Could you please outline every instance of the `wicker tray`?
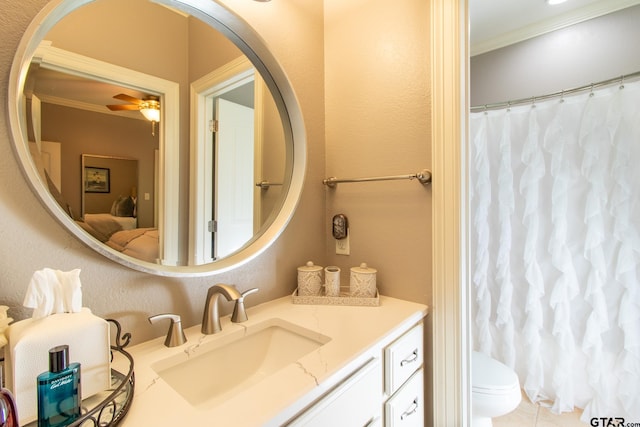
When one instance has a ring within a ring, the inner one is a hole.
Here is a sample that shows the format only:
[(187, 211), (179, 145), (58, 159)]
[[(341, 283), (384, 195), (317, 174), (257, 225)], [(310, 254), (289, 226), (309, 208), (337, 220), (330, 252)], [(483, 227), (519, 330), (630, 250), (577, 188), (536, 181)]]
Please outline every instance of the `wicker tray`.
[(347, 288), (341, 287), (339, 296), (334, 297), (321, 295), (313, 296), (299, 296), (297, 287), (292, 296), (293, 304), (318, 305), (332, 305), (355, 306), (379, 306), (380, 302), (378, 289), (375, 297), (354, 297), (350, 296), (348, 286)]

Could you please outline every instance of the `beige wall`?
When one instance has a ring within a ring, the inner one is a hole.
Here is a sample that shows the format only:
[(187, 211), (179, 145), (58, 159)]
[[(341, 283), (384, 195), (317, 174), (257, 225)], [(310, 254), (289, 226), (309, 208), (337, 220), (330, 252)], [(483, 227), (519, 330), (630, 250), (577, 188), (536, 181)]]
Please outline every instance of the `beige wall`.
[[(145, 6), (147, 2), (143, 0), (110, 0), (106, 2), (96, 2), (83, 6), (64, 18), (48, 33), (47, 37), (55, 41), (54, 46), (96, 59), (122, 66), (179, 83), (187, 82), (189, 67), (187, 46), (189, 37), (188, 20), (168, 9), (160, 7), (151, 9)], [(160, 32), (153, 25), (157, 22), (163, 22), (163, 28)], [(120, 13), (124, 9), (128, 13)]]
[(189, 81), (192, 82), (200, 78), (214, 70), (241, 56), (242, 52), (229, 40), (221, 33), (217, 31), (212, 31), (211, 27), (196, 18), (190, 17), (188, 25), (189, 67)]
[[(139, 227), (152, 227), (154, 223), (154, 161), (155, 151), (158, 147), (158, 138), (151, 135), (151, 125), (148, 121), (120, 117), (50, 104), (42, 103), (42, 123), (41, 128), (43, 140), (60, 142), (62, 151), (62, 195), (66, 203), (70, 205), (77, 218), (82, 215), (81, 203), (83, 191), (81, 160), (82, 154), (89, 154), (130, 158), (139, 160), (138, 176), (132, 181), (137, 183), (137, 191), (142, 196), (147, 192), (150, 196), (149, 201), (140, 196), (137, 202), (137, 218)], [(119, 189), (113, 186), (109, 194), (91, 194), (86, 196), (103, 200), (103, 210), (99, 212), (109, 212), (112, 203), (120, 196), (129, 196), (131, 190)], [(118, 179), (115, 173), (111, 178)]]
[[(343, 280), (348, 280), (348, 268), (365, 261), (378, 270), (381, 293), (429, 304), (431, 297), (431, 196), (430, 189), (409, 181), (344, 185), (335, 190), (328, 190), (320, 183), (325, 176), (334, 175), (341, 177), (412, 173), (430, 166), (428, 2), (417, 0), (390, 3), (380, 0), (346, 2), (333, 0), (282, 0), (264, 3), (241, 0), (222, 1), (242, 16), (263, 36), (290, 79), (301, 106), (308, 138), (308, 167), (302, 199), (292, 221), (278, 241), (261, 256), (241, 268), (209, 278), (191, 279), (162, 278), (134, 272), (104, 259), (80, 244), (45, 212), (24, 181), (10, 147), (10, 139), (6, 121), (0, 121), (0, 207), (2, 244), (0, 248), (0, 304), (10, 305), (12, 317), (20, 318), (29, 314), (20, 308), (25, 289), (34, 270), (47, 266), (66, 270), (81, 267), (85, 303), (101, 316), (118, 318), (137, 342), (163, 334), (163, 327), (151, 327), (145, 317), (164, 311), (182, 314), (186, 326), (199, 323), (207, 287), (217, 282), (235, 283), (242, 289), (257, 286), (262, 290), (247, 301), (248, 306), (288, 294), (297, 286), (295, 268), (310, 259), (324, 265), (336, 264), (344, 268)], [(0, 3), (2, 49), (0, 53), (0, 85), (7, 88), (10, 63), (22, 32), (46, 0), (13, 0)], [(351, 221), (351, 256), (334, 256), (329, 221), (335, 213), (345, 213)], [(6, 90), (0, 111), (5, 116)]]
[[(429, 2), (422, 0), (406, 0), (399, 2), (380, 0), (325, 0), (325, 101), (326, 123), (326, 175), (344, 178), (409, 174), (431, 167), (430, 54)], [(349, 280), (349, 268), (364, 262), (378, 270), (377, 285), (382, 294), (432, 305), (432, 275), (431, 188), (412, 181), (380, 182), (339, 184), (336, 189), (326, 189), (326, 225), (327, 263), (342, 267), (341, 281), (346, 284)], [(335, 242), (330, 233), (331, 218), (338, 213), (345, 214), (349, 221), (351, 255), (335, 255)], [(428, 344), (425, 353), (425, 420), (432, 420), (432, 349)], [(426, 320), (425, 343), (431, 342), (431, 316)]]
[[(326, 175), (342, 178), (410, 174), (431, 166), (429, 87), (429, 2), (418, 0), (395, 2), (376, 0), (346, 2), (339, 0), (325, 0), (325, 55)], [(381, 293), (427, 304), (431, 303), (431, 189), (413, 181), (382, 182), (341, 184), (337, 189), (326, 189), (326, 222), (327, 262), (342, 267), (342, 282), (349, 281), (349, 268), (364, 262), (378, 270), (377, 280)], [(335, 255), (335, 243), (330, 233), (331, 218), (340, 212), (349, 218), (351, 256)]]
[[(121, 199), (137, 193), (138, 161), (134, 159), (114, 158), (88, 155), (83, 157), (84, 166), (92, 168), (103, 168), (108, 175), (108, 181), (101, 182), (108, 182), (109, 188), (109, 193), (99, 192), (85, 192), (84, 197), (84, 209), (85, 213), (94, 213), (98, 214), (111, 212), (114, 203)], [(81, 185), (84, 191), (84, 181)], [(140, 222), (140, 218), (136, 217), (137, 221)], [(130, 208), (133, 210), (133, 203)]]

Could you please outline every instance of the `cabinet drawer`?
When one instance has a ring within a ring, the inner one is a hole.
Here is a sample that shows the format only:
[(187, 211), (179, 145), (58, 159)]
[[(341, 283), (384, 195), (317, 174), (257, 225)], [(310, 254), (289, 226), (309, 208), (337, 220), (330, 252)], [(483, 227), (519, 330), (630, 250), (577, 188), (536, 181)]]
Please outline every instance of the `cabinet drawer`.
[(424, 346), (423, 341), (423, 325), (421, 322), (391, 344), (385, 350), (385, 391), (388, 396), (392, 395), (416, 370), (422, 366)]
[(385, 407), (385, 427), (424, 427), (424, 395), (423, 370), (419, 369), (400, 389), (395, 395), (386, 402)]
[(288, 425), (293, 426), (316, 427), (337, 426), (363, 426), (375, 421), (375, 419), (380, 417), (382, 408), (382, 386), (381, 363), (379, 358), (374, 358), (347, 379), (335, 389), (323, 397), (309, 409)]

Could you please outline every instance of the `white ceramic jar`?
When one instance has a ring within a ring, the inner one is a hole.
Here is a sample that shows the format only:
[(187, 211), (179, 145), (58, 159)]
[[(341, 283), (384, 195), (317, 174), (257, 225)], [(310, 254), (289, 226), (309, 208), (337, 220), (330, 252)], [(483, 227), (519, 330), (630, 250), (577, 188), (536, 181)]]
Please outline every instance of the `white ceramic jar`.
[(366, 263), (362, 263), (359, 267), (352, 267), (350, 270), (350, 295), (353, 297), (375, 297), (377, 292), (376, 278), (377, 270), (373, 268), (368, 267)]
[(336, 297), (340, 295), (340, 277), (341, 269), (336, 266), (329, 266), (325, 268), (325, 296)]
[(301, 296), (315, 296), (319, 295), (323, 283), (322, 276), (323, 267), (314, 265), (312, 261), (308, 261), (305, 266), (297, 267), (298, 295)]

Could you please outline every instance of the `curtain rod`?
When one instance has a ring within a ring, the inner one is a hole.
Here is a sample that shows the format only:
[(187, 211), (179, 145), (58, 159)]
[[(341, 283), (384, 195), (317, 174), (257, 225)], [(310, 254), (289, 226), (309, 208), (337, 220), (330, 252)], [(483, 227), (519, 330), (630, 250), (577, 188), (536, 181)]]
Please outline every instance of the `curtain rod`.
[(586, 85), (553, 93), (545, 95), (533, 97), (523, 98), (515, 100), (503, 102), (486, 104), (471, 107), (470, 112), (476, 112), (492, 110), (523, 104), (534, 103), (539, 100), (545, 100), (558, 97), (561, 97), (583, 91), (590, 90), (601, 87), (610, 85), (619, 81), (622, 87), (625, 80), (640, 77), (640, 71), (633, 73)]

